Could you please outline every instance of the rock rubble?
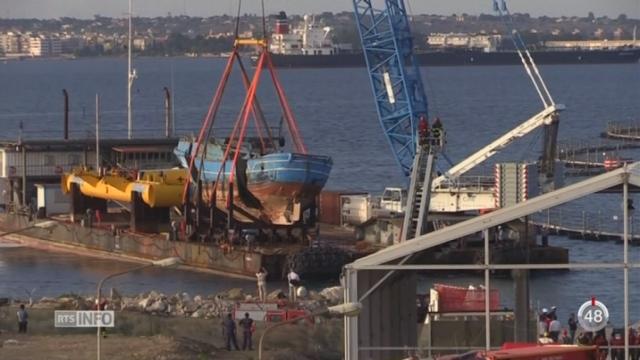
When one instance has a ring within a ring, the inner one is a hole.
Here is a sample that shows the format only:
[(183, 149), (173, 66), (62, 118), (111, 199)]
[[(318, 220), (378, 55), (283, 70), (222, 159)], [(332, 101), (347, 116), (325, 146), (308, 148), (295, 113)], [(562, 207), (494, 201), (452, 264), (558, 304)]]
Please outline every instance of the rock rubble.
[[(242, 288), (234, 288), (223, 292), (207, 296), (199, 295), (192, 296), (184, 291), (171, 295), (167, 295), (153, 291), (132, 296), (123, 296), (113, 288), (107, 298), (107, 310), (140, 312), (158, 316), (167, 316), (199, 318), (209, 319), (221, 317), (233, 311), (238, 303), (245, 302), (255, 302), (259, 300), (252, 294), (246, 294)], [(85, 297), (72, 294), (67, 294), (57, 298), (45, 297), (34, 303), (30, 308), (41, 309), (70, 310), (91, 310), (95, 308), (95, 296), (89, 296)], [(326, 288), (320, 291), (309, 291), (306, 297), (298, 300), (298, 307), (312, 311), (320, 307), (334, 305), (342, 302), (343, 289), (337, 286)], [(279, 289), (270, 292), (267, 297), (267, 301), (274, 302), (287, 297), (285, 292)]]

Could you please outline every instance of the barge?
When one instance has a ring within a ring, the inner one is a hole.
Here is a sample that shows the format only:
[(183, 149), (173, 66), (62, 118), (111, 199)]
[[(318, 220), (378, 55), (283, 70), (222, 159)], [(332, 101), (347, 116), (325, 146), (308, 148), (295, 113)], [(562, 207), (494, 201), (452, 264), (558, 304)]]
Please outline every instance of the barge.
[[(217, 246), (217, 244), (188, 241), (171, 241), (169, 232), (155, 234), (145, 233), (136, 233), (117, 227), (111, 228), (109, 219), (99, 224), (93, 224), (91, 227), (73, 223), (68, 215), (54, 216), (55, 223), (47, 228), (33, 227), (27, 214), (2, 213), (0, 217), (0, 229), (4, 232), (13, 232), (19, 235), (18, 240), (26, 245), (47, 249), (55, 249), (79, 253), (84, 255), (114, 257), (142, 261), (146, 261), (179, 256), (186, 267), (197, 270), (253, 279), (261, 267), (265, 267), (276, 279), (280, 277), (290, 254), (304, 250), (305, 246), (282, 242), (268, 246), (258, 246), (250, 249), (243, 246)], [(336, 270), (327, 266), (325, 276), (333, 275)], [(350, 261), (349, 257), (342, 259), (328, 259), (334, 261)]]

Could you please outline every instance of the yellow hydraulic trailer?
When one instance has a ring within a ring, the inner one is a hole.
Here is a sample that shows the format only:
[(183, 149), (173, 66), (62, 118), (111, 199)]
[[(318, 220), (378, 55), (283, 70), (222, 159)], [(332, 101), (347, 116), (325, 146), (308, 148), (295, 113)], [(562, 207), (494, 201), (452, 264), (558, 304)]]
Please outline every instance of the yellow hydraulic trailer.
[(78, 184), (80, 192), (85, 196), (122, 202), (132, 202), (132, 192), (140, 193), (144, 202), (151, 207), (169, 207), (182, 205), (182, 196), (185, 182), (188, 174), (186, 169), (174, 169), (141, 171), (134, 175), (120, 171), (113, 171), (102, 176), (94, 171), (83, 169), (77, 169), (69, 173), (64, 174), (61, 179), (62, 191), (66, 194), (70, 193), (72, 184)]

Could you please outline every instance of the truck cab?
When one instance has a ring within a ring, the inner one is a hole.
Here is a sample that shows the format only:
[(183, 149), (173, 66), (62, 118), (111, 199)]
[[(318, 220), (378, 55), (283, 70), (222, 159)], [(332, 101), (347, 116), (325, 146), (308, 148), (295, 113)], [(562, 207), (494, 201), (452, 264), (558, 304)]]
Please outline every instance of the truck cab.
[(407, 197), (407, 191), (401, 188), (391, 187), (387, 187), (384, 191), (380, 203), (380, 208), (392, 212), (399, 213), (403, 213), (405, 209), (406, 205)]

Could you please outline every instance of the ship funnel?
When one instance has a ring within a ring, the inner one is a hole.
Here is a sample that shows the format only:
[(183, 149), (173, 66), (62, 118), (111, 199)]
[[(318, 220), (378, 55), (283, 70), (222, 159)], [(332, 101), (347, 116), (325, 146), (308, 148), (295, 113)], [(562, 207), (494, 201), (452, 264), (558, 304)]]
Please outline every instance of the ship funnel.
[(286, 13), (283, 11), (281, 11), (276, 19), (275, 32), (277, 34), (289, 34), (290, 31), (289, 24)]

